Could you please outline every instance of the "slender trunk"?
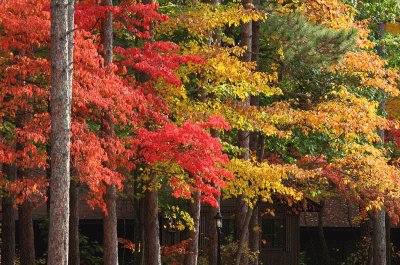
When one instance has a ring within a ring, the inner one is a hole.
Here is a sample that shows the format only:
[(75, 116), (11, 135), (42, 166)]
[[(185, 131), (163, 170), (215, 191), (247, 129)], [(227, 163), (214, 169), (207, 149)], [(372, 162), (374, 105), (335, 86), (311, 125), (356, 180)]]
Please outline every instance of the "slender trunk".
[(248, 207), (247, 203), (241, 198), (243, 197), (240, 197), (236, 199), (235, 206), (235, 223), (234, 240), (237, 241), (240, 239), (242, 233), (245, 232), (245, 234), (248, 234), (246, 230), (248, 229), (244, 225), (245, 219), (249, 208)]
[[(255, 253), (255, 252), (259, 251), (260, 246), (259, 245), (260, 239), (259, 218), (259, 207), (260, 206), (256, 205), (253, 210), (252, 216), (250, 220), (249, 229), (249, 247), (251, 252)], [(249, 264), (252, 265), (258, 265), (259, 261), (258, 256), (257, 254), (254, 259), (250, 260)]]
[[(240, 262), (242, 261), (242, 257), (243, 251), (245, 247), (248, 242), (248, 229), (243, 229), (239, 239), (237, 250), (235, 254), (235, 265), (236, 265), (244, 264), (245, 260), (244, 262)], [(249, 208), (246, 214), (243, 225), (243, 228), (248, 228), (251, 218), (253, 210), (252, 208)]]
[(80, 265), (80, 261), (79, 238), (79, 184), (75, 181), (71, 179), (70, 188), (70, 202), (69, 237), (69, 265)]
[[(217, 265), (218, 261), (218, 231), (216, 225), (216, 221), (215, 217), (216, 217), (218, 212), (220, 212), (220, 196), (215, 195), (218, 203), (218, 207), (211, 207), (208, 222), (208, 259), (209, 265)], [(217, 28), (216, 31), (211, 33), (211, 38), (215, 46), (219, 47), (221, 44), (221, 36), (218, 32)], [(211, 129), (211, 135), (215, 138), (219, 137), (218, 131)], [(222, 0), (210, 0), (211, 4), (216, 5), (220, 5)]]
[[(257, 204), (253, 210), (252, 216), (250, 221), (249, 230), (249, 245), (250, 251), (254, 253), (259, 251), (260, 247), (260, 240), (259, 217), (259, 208)], [(258, 21), (252, 21), (252, 49), (251, 60), (258, 64), (259, 58), (259, 52), (260, 48), (259, 41), (259, 26), (260, 26)], [(258, 149), (264, 149), (259, 140), (261, 136), (259, 132), (252, 132), (250, 138), (250, 149), (252, 153), (256, 155), (258, 161), (261, 162), (263, 157), (263, 151), (257, 152)], [(250, 96), (250, 105), (255, 106), (259, 106), (259, 96)], [(249, 262), (250, 265), (258, 265), (259, 261), (257, 254), (254, 259)], [(255, 0), (254, 5), (258, 7), (260, 0)]]
[[(13, 206), (14, 200), (14, 196), (10, 194), (6, 194), (2, 199), (2, 211), (1, 234), (1, 264), (8, 265), (14, 265), (15, 263), (14, 259), (15, 255), (15, 210)], [(16, 170), (15, 166), (7, 165), (3, 165), (2, 168), (3, 171), (6, 175), (8, 180), (12, 181), (16, 179)]]
[(197, 265), (198, 256), (199, 248), (199, 239), (200, 217), (201, 204), (200, 199), (200, 192), (196, 192), (193, 196), (194, 202), (190, 204), (190, 213), (194, 221), (194, 229), (193, 231), (189, 231), (189, 238), (191, 238), (191, 242), (190, 242), (188, 250), (189, 252), (185, 257), (184, 264), (187, 265)]
[[(107, 66), (112, 63), (113, 57), (113, 16), (111, 12), (108, 12), (106, 16), (101, 22), (101, 43), (103, 47), (102, 55), (105, 61), (105, 65)], [(101, 4), (105, 6), (111, 6), (113, 5), (112, 0), (101, 0)]]
[[(105, 201), (107, 208), (107, 213), (103, 219), (103, 234), (104, 238), (103, 242), (104, 256), (104, 265), (118, 265), (118, 250), (117, 227), (116, 202), (116, 187), (112, 185), (113, 186), (108, 186), (106, 190)], [(103, 51), (102, 51), (104, 60), (106, 67), (112, 63), (113, 55), (113, 17), (111, 12), (108, 12), (105, 18), (101, 22), (101, 42), (103, 46)], [(112, 122), (107, 119), (107, 126), (108, 128), (106, 133), (110, 136), (114, 133), (111, 130)], [(105, 6), (112, 6), (112, 0), (102, 0), (101, 4)]]
[[(236, 202), (235, 229), (235, 239), (239, 240), (238, 245), (238, 249), (236, 253), (235, 258), (236, 264), (240, 264), (243, 250), (244, 246), (248, 244), (248, 226), (250, 221), (251, 215), (248, 214), (252, 211), (240, 196)], [(251, 62), (252, 52), (252, 22), (242, 23), (241, 36), (241, 47), (247, 47), (242, 57), (242, 61), (247, 62)], [(244, 150), (241, 156), (242, 159), (247, 160), (249, 159), (249, 141), (250, 136), (248, 131), (239, 131), (238, 136), (238, 146)], [(242, 2), (244, 9), (251, 9), (252, 0), (243, 0)], [(245, 105), (249, 105), (250, 98), (248, 98), (242, 103)], [(245, 257), (242, 264), (246, 265), (248, 262)]]
[(1, 241), (2, 239), (1, 250), (1, 264), (8, 265), (14, 265), (15, 247), (15, 213), (13, 205), (13, 198), (9, 195), (5, 195), (2, 199), (2, 221), (1, 225), (2, 231), (1, 229), (2, 234)]
[(385, 227), (385, 211), (384, 209), (380, 209), (380, 210), (376, 212), (372, 221), (373, 223), (372, 241), (373, 245), (373, 264), (376, 265), (386, 265), (386, 245), (385, 232), (386, 234)]
[[(245, 224), (246, 217), (250, 210), (247, 203), (243, 199), (241, 195), (236, 199), (235, 206), (235, 223), (234, 240), (237, 241), (239, 245), (238, 248), (242, 248), (248, 245), (248, 225)], [(242, 159), (247, 160), (249, 159), (249, 131), (239, 131), (238, 135), (239, 139), (238, 143), (239, 147), (248, 151), (244, 151), (241, 156)], [(242, 249), (238, 250), (235, 258), (240, 262), (241, 257), (242, 253)], [(246, 265), (248, 262), (245, 256), (242, 264)]]
[[(211, 207), (208, 222), (208, 234), (207, 236), (209, 241), (208, 242), (208, 257), (209, 265), (217, 265), (218, 259), (217, 261), (218, 255), (218, 231), (216, 225), (216, 221), (215, 217), (216, 217), (218, 212), (220, 212), (220, 203), (221, 199), (220, 196), (215, 195), (218, 205), (217, 207)], [(212, 129), (211, 132), (212, 137), (216, 138), (220, 137), (218, 131)]]
[(116, 189), (114, 185), (110, 185), (112, 186), (107, 186), (106, 196), (105, 197), (105, 201), (107, 208), (108, 213), (104, 216), (103, 223), (103, 232), (104, 240), (103, 244), (104, 258), (104, 265), (118, 265), (118, 250), (117, 231), (117, 227), (116, 204)]
[(74, 15), (70, 6), (67, 0), (51, 0), (51, 168), (50, 215), (48, 255), (48, 265), (68, 265), (69, 222), (69, 189), (70, 167), (70, 134), (72, 89), (70, 82), (72, 75), (72, 64), (70, 60), (69, 50), (73, 44), (68, 44), (69, 34), (73, 34), (73, 30), (69, 28), (68, 21), (70, 17)]
[(320, 210), (318, 213), (318, 233), (320, 244), (322, 249), (323, 259), (325, 265), (329, 265), (330, 263), (330, 259), (329, 248), (328, 248), (324, 233), (323, 224), (323, 217), (325, 206), (325, 201), (323, 200), (321, 200), (320, 205)]
[(158, 190), (145, 191), (144, 198), (143, 198), (146, 209), (144, 209), (144, 237), (145, 241), (144, 246), (144, 264), (149, 265), (161, 265), (161, 256), (160, 249), (159, 232), (158, 209)]
[[(246, 50), (244, 54), (243, 53), (242, 61), (246, 62), (250, 62), (252, 59), (252, 23), (250, 20), (250, 22), (242, 24), (241, 35), (241, 45), (242, 47), (246, 46)], [(242, 0), (242, 4), (245, 9), (251, 9), (252, 1), (253, 0)]]
[[(382, 209), (376, 212), (372, 220), (373, 224), (372, 238), (373, 250), (373, 265), (386, 265), (386, 240), (385, 217), (385, 210), (382, 205)], [(384, 23), (379, 21), (378, 26), (378, 39), (382, 39), (384, 32)], [(384, 131), (379, 128), (377, 132), (380, 137), (383, 144), (385, 142)], [(383, 47), (379, 45), (377, 48), (378, 55), (383, 56)], [(385, 108), (385, 101), (384, 100), (378, 105), (383, 111)]]
[(391, 221), (389, 215), (386, 215), (385, 220), (386, 238), (386, 256), (387, 264), (385, 265), (391, 265), (391, 257), (392, 253), (391, 248)]
[[(143, 199), (138, 200), (140, 199), (135, 198), (134, 203), (135, 214), (134, 237), (135, 246), (134, 260), (134, 264), (137, 265), (142, 265), (143, 263), (143, 241), (144, 236), (143, 231), (144, 230), (143, 225)], [(135, 181), (135, 183), (135, 190), (137, 186)]]
[(19, 207), (19, 238), (20, 260), (20, 265), (35, 265), (35, 253), (34, 242), (33, 219), (33, 206), (31, 202), (25, 201)]
[[(217, 265), (217, 258), (218, 252), (217, 254), (218, 248), (218, 231), (216, 225), (216, 220), (215, 218), (220, 210), (220, 207), (211, 207), (209, 216), (208, 225), (209, 230), (208, 231), (208, 257), (209, 265)], [(216, 199), (219, 201), (219, 198)]]

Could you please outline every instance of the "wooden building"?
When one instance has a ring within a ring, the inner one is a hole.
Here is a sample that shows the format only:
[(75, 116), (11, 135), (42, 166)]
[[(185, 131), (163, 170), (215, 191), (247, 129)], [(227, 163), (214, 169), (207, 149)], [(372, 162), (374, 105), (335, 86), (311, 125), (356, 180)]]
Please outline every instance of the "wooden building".
[[(260, 240), (260, 260), (263, 265), (299, 265), (300, 237), (300, 228), (299, 215), (292, 212), (289, 208), (282, 205), (274, 206), (275, 216), (263, 215), (264, 209), (269, 207), (266, 205), (261, 205), (259, 218), (261, 231)], [(82, 234), (95, 241), (101, 244), (102, 238), (102, 220), (103, 214), (99, 208), (92, 209), (88, 206), (85, 200), (85, 196), (82, 195), (80, 200), (80, 230)], [(117, 205), (118, 225), (118, 236), (133, 241), (135, 230), (135, 217), (132, 200), (119, 198)], [(235, 210), (234, 200), (223, 200), (221, 207), (221, 213), (223, 217), (223, 229), (222, 242), (226, 244), (226, 238), (233, 234)], [(200, 223), (200, 232), (199, 245), (201, 253), (205, 253), (207, 244), (207, 233), (209, 228), (210, 212), (211, 206), (203, 204)], [(172, 245), (177, 243), (186, 238), (186, 233), (173, 231), (166, 229), (161, 229), (166, 222), (160, 217), (160, 239), (162, 245)], [(47, 215), (46, 208), (46, 203), (43, 203), (35, 209), (35, 219), (40, 220)], [(40, 238), (35, 238), (38, 256), (45, 250), (42, 246), (44, 241)], [(132, 258), (132, 254), (120, 247), (120, 257), (125, 256), (127, 261)], [(36, 237), (42, 233), (36, 231), (34, 236)], [(121, 264), (131, 264), (122, 261)], [(38, 227), (36, 220), (36, 230)]]

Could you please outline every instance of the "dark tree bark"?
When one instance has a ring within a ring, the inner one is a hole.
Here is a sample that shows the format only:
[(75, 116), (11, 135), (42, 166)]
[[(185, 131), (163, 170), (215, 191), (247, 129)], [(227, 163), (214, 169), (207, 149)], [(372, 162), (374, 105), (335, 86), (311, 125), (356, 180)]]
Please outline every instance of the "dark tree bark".
[[(216, 225), (216, 221), (215, 217), (216, 217), (218, 212), (220, 212), (220, 203), (221, 199), (220, 196), (215, 195), (218, 205), (217, 207), (212, 207), (210, 208), (210, 212), (208, 218), (208, 235), (207, 233), (208, 241), (208, 257), (209, 265), (217, 265), (218, 259), (217, 261), (218, 249), (218, 231)], [(220, 137), (218, 131), (211, 129), (211, 133), (212, 137), (216, 138)], [(217, 36), (215, 36), (215, 38), (220, 38)]]
[(31, 202), (25, 201), (19, 207), (19, 239), (20, 261), (21, 265), (35, 265), (35, 251), (34, 242), (33, 219), (33, 206)]
[(74, 3), (67, 0), (51, 0), (51, 175), (50, 198), (50, 215), (48, 255), (48, 265), (68, 265), (69, 221), (69, 198), (70, 164), (70, 142), (72, 90), (71, 83), (73, 70), (72, 69), (72, 60), (73, 56), (70, 52), (73, 48), (73, 43), (69, 43), (70, 37), (74, 32), (71, 23), (74, 14), (72, 5)]
[[(252, 216), (250, 220), (249, 229), (249, 245), (250, 251), (254, 252), (259, 251), (260, 245), (259, 247), (260, 238), (259, 217), (259, 207), (260, 206), (256, 205), (253, 210)], [(258, 257), (254, 258), (256, 259), (250, 261), (249, 264), (254, 265), (258, 265), (259, 261)]]
[[(209, 265), (217, 265), (217, 258), (218, 252), (217, 254), (218, 248), (218, 231), (216, 225), (216, 220), (215, 218), (220, 210), (220, 207), (211, 207), (208, 222), (208, 229), (209, 227), (208, 234), (208, 257)], [(218, 196), (217, 200), (219, 204), (220, 203), (219, 196)]]
[[(246, 62), (250, 62), (252, 59), (252, 22), (247, 22), (249, 23), (244, 23), (242, 24), (241, 35), (241, 45), (242, 47), (246, 46), (247, 48), (244, 54), (243, 53), (242, 61)], [(242, 4), (245, 9), (251, 9), (252, 1), (253, 0), (242, 0)]]
[[(220, 196), (214, 195), (218, 203), (218, 207), (211, 207), (208, 220), (208, 227), (209, 227), (207, 236), (208, 238), (208, 259), (209, 265), (217, 265), (218, 259), (218, 231), (216, 225), (216, 221), (215, 217), (216, 217), (218, 212), (220, 212)], [(211, 32), (211, 38), (214, 45), (218, 47), (221, 45), (221, 35), (217, 32)], [(219, 137), (218, 131), (211, 129), (211, 135), (215, 138)], [(211, 4), (216, 5), (220, 5), (222, 0), (210, 0)]]
[(70, 187), (70, 208), (69, 231), (69, 265), (80, 265), (80, 260), (79, 237), (79, 184), (75, 180), (71, 180)]
[(159, 236), (158, 206), (158, 190), (149, 190), (145, 192), (143, 200), (145, 208), (143, 213), (144, 215), (144, 248), (144, 265), (161, 265), (160, 241)]
[[(236, 264), (240, 264), (241, 260), (243, 265), (247, 265), (248, 261), (245, 256), (242, 261), (243, 248), (248, 245), (248, 226), (250, 221), (251, 215), (251, 210), (243, 199), (239, 197), (236, 202), (235, 227), (235, 234), (234, 236), (235, 240), (239, 240), (238, 243), (238, 249), (235, 255), (235, 260)], [(241, 36), (241, 46), (246, 47), (246, 49), (242, 57), (242, 61), (246, 62), (250, 62), (252, 58), (252, 22), (242, 23)], [(239, 131), (238, 136), (238, 146), (244, 150), (241, 156), (242, 159), (247, 160), (249, 159), (249, 153), (250, 135), (248, 131)], [(242, 0), (243, 7), (246, 9), (251, 9), (252, 0)], [(248, 98), (241, 104), (249, 105), (250, 101), (250, 98)]]
[[(233, 264), (238, 265), (243, 264), (248, 261), (246, 260), (242, 261), (242, 256), (244, 248), (248, 242), (248, 229), (244, 229), (241, 234), (238, 242), (238, 246), (237, 250), (235, 254), (235, 263)], [(243, 225), (244, 228), (248, 228), (251, 218), (253, 210), (252, 208), (249, 208), (246, 214)]]
[[(248, 230), (249, 221), (246, 225), (246, 219), (248, 215), (251, 210), (241, 196), (236, 199), (235, 206), (235, 223), (234, 240), (238, 242), (238, 250), (235, 255), (235, 260), (240, 263), (242, 258), (243, 248), (248, 245), (249, 240), (248, 235), (249, 235)], [(247, 160), (249, 159), (249, 131), (239, 131), (238, 135), (239, 139), (238, 143), (239, 147), (245, 149), (241, 157), (242, 159)], [(245, 265), (249, 263), (246, 257), (243, 257), (243, 261), (242, 264)], [(250, 222), (251, 213), (248, 219)]]
[[(14, 200), (14, 196), (6, 194), (2, 199), (2, 211), (1, 234), (1, 238), (2, 242), (1, 247), (1, 264), (8, 265), (14, 265), (15, 263), (14, 259), (15, 255), (15, 210), (13, 206)], [(3, 171), (6, 175), (8, 180), (13, 181), (16, 177), (16, 170), (15, 166), (7, 165), (3, 165)]]
[[(112, 63), (113, 57), (113, 16), (111, 12), (108, 12), (106, 16), (101, 22), (101, 43), (103, 47), (102, 55), (105, 61), (105, 65), (107, 66)], [(111, 6), (113, 5), (112, 0), (102, 0), (101, 3), (104, 6)]]
[(105, 198), (105, 202), (107, 207), (108, 214), (103, 218), (103, 233), (104, 238), (103, 239), (104, 265), (118, 265), (118, 251), (117, 230), (117, 226), (116, 203), (116, 189), (114, 185), (110, 185), (112, 186), (107, 186), (107, 190)]
[[(103, 241), (104, 261), (104, 265), (118, 265), (118, 250), (117, 227), (116, 202), (117, 197), (116, 192), (116, 187), (113, 185), (107, 187), (105, 199), (105, 202), (107, 206), (107, 213), (103, 219), (103, 233), (104, 237)], [(111, 12), (108, 12), (105, 18), (101, 20), (101, 42), (103, 46), (103, 56), (106, 66), (111, 65), (113, 58), (113, 17)], [(106, 121), (107, 125), (106, 134), (110, 136), (113, 135), (112, 129), (112, 123), (107, 115)], [(102, 0), (101, 4), (107, 6), (112, 6), (112, 0)]]
[(372, 239), (373, 249), (373, 264), (376, 265), (386, 265), (386, 244), (385, 233), (386, 235), (385, 226), (385, 211), (386, 210), (382, 209), (375, 213), (372, 221), (373, 223)]
[[(259, 208), (257, 204), (253, 209), (253, 213), (250, 221), (249, 230), (249, 245), (250, 251), (254, 252), (259, 251), (260, 247), (260, 240), (259, 217)], [(252, 47), (251, 60), (258, 64), (259, 60), (260, 43), (259, 40), (259, 28), (260, 26), (258, 21), (252, 21)], [(258, 152), (258, 149), (263, 149), (262, 142), (258, 141), (261, 136), (258, 132), (252, 132), (250, 136), (250, 149), (257, 157), (257, 161), (261, 162), (263, 158), (263, 152)], [(259, 106), (259, 96), (250, 96), (250, 105), (255, 106)], [(250, 265), (258, 265), (259, 261), (257, 256), (255, 259), (249, 262)], [(261, 2), (259, 0), (255, 0), (254, 4), (257, 8)]]
[(322, 200), (320, 202), (320, 209), (318, 213), (318, 233), (320, 244), (321, 245), (323, 258), (324, 264), (329, 265), (330, 265), (330, 255), (328, 246), (325, 238), (323, 226), (323, 217), (325, 206), (325, 202), (326, 201)]
[[(135, 216), (136, 216), (135, 220), (134, 231), (134, 241), (136, 245), (138, 248), (135, 249), (134, 258), (134, 264), (137, 265), (143, 265), (144, 257), (143, 258), (144, 251), (143, 251), (138, 252), (139, 245), (141, 249), (142, 251), (143, 245), (144, 239), (144, 235), (143, 214), (143, 199), (141, 199), (135, 198), (134, 203)], [(135, 181), (135, 191), (137, 188), (136, 182)]]
[(198, 256), (199, 248), (199, 239), (200, 217), (201, 206), (200, 197), (200, 192), (196, 192), (193, 196), (193, 203), (190, 204), (189, 212), (191, 215), (194, 221), (194, 231), (189, 231), (189, 238), (191, 238), (191, 243), (190, 241), (188, 249), (189, 253), (185, 256), (184, 264), (187, 265), (197, 265)]
[(392, 264), (391, 259), (392, 254), (391, 247), (391, 221), (389, 215), (386, 215), (385, 218), (386, 239), (386, 260), (387, 264), (385, 265), (390, 265)]
[[(386, 209), (382, 208), (374, 214), (372, 221), (373, 225), (372, 224), (373, 229), (372, 233), (373, 265), (386, 265), (386, 240), (385, 217), (385, 210)], [(384, 31), (384, 23), (379, 21), (378, 26), (378, 39), (382, 38)], [(379, 129), (377, 132), (381, 139), (382, 143), (385, 143), (384, 131)], [(383, 47), (379, 45), (377, 48), (378, 55), (382, 56), (383, 52)], [(384, 110), (385, 108), (385, 101), (381, 101), (379, 105), (380, 108)]]

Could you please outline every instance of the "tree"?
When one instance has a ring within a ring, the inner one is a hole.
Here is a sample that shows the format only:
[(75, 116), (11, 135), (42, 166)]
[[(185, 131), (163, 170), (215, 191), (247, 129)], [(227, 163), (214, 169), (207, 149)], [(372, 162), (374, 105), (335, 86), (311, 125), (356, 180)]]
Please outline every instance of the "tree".
[[(2, 236), (1, 238), (2, 242), (7, 242), (7, 244), (1, 244), (1, 264), (10, 265), (14, 265), (15, 263), (14, 259), (15, 255), (15, 211), (13, 206), (14, 204), (14, 195), (10, 194), (3, 197), (2, 200)], [(2, 172), (6, 173), (9, 180), (12, 181), (15, 179), (16, 171), (15, 167), (6, 165), (2, 166)]]
[(73, 48), (69, 35), (74, 34), (74, 27), (69, 22), (74, 15), (73, 10), (70, 6), (74, 2), (63, 0), (51, 0), (51, 63), (52, 67), (51, 78), (51, 168), (50, 205), (50, 217), (48, 256), (48, 264), (68, 265), (69, 223), (69, 198), (70, 164), (70, 139), (71, 127), (72, 73), (72, 60), (73, 56), (70, 54)]

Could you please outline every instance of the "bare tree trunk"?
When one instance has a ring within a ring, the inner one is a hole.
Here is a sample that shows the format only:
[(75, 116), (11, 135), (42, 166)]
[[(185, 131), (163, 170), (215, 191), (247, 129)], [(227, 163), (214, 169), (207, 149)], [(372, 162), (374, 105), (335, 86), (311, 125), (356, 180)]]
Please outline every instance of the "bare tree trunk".
[(159, 232), (158, 209), (158, 190), (145, 191), (144, 198), (143, 197), (145, 207), (144, 212), (144, 240), (145, 238), (144, 246), (144, 265), (161, 265), (161, 258), (160, 247)]
[(330, 259), (329, 248), (328, 248), (324, 233), (323, 225), (323, 217), (325, 206), (325, 202), (326, 201), (322, 200), (320, 202), (320, 210), (318, 213), (318, 233), (320, 244), (322, 249), (323, 259), (325, 265), (329, 265), (330, 263)]
[[(134, 232), (134, 242), (136, 246), (135, 248), (134, 259), (134, 264), (137, 265), (142, 265), (144, 260), (143, 255), (143, 243), (144, 235), (143, 230), (144, 232), (143, 217), (143, 199), (134, 198), (134, 203), (135, 217)], [(135, 185), (134, 183), (135, 190), (137, 189), (137, 185), (135, 180)], [(140, 251), (139, 253), (139, 249), (140, 247)]]
[(20, 257), (20, 261), (21, 265), (35, 265), (35, 251), (34, 242), (33, 219), (33, 206), (31, 202), (25, 201), (19, 207), (19, 241)]
[(103, 226), (104, 240), (103, 244), (104, 258), (104, 265), (118, 265), (118, 251), (117, 230), (117, 226), (116, 203), (116, 189), (114, 185), (110, 186), (107, 186), (107, 190), (105, 198), (105, 202), (107, 207), (108, 214), (104, 216), (103, 221)]
[[(252, 21), (250, 21), (250, 22), (242, 24), (241, 35), (241, 45), (242, 47), (246, 46), (247, 47), (245, 53), (243, 54), (242, 61), (246, 62), (250, 62), (252, 59)], [(251, 9), (252, 1), (253, 0), (242, 0), (242, 4), (245, 9)]]
[(386, 234), (385, 227), (385, 211), (386, 210), (382, 209), (375, 213), (375, 214), (372, 221), (373, 223), (372, 239), (373, 249), (373, 264), (376, 265), (386, 265), (386, 245), (385, 232)]
[[(238, 241), (238, 250), (235, 256), (235, 259), (238, 260), (239, 264), (242, 257), (243, 247), (248, 245), (249, 238), (248, 237), (249, 233), (248, 232), (248, 224), (250, 223), (245, 224), (247, 216), (250, 210), (247, 204), (240, 195), (236, 200), (235, 207), (235, 223), (234, 240)], [(240, 148), (247, 150), (242, 154), (241, 158), (245, 160), (249, 160), (249, 138), (250, 136), (248, 131), (239, 131), (238, 135), (239, 139), (238, 144)], [(242, 265), (246, 265), (248, 262), (247, 257), (244, 257)], [(249, 218), (249, 222), (250, 220), (251, 214)]]
[(80, 265), (80, 261), (79, 238), (79, 184), (75, 181), (71, 179), (70, 188), (70, 217), (69, 222), (70, 220), (69, 227), (69, 265)]
[[(211, 207), (210, 210), (208, 222), (208, 235), (207, 233), (208, 241), (208, 257), (209, 265), (217, 265), (218, 259), (217, 261), (218, 255), (218, 231), (216, 225), (216, 221), (215, 217), (216, 217), (218, 212), (220, 212), (220, 203), (221, 199), (220, 196), (215, 195), (218, 205), (217, 207)], [(212, 129), (211, 132), (212, 137), (216, 138), (220, 137), (218, 131)], [(214, 38), (218, 39), (219, 37), (215, 35)]]
[[(386, 265), (386, 239), (385, 216), (385, 210), (383, 205), (381, 209), (374, 213), (372, 220), (372, 225), (373, 229), (372, 231), (373, 265)], [(381, 139), (382, 143), (386, 142), (385, 141), (384, 131), (378, 128), (377, 132)], [(381, 38), (384, 32), (384, 25), (381, 21), (378, 25), (380, 32), (379, 38)], [(380, 108), (384, 110), (385, 108), (385, 101), (383, 100), (379, 105)], [(378, 48), (378, 54), (381, 55), (382, 53), (382, 47)]]
[[(252, 216), (250, 221), (249, 230), (249, 245), (250, 251), (255, 252), (259, 251), (260, 247), (260, 240), (259, 217), (259, 208), (257, 204), (253, 210)], [(259, 58), (260, 45), (259, 40), (259, 28), (260, 26), (258, 21), (252, 21), (252, 35), (251, 60), (258, 64)], [(259, 146), (262, 142), (258, 141), (261, 136), (258, 132), (253, 132), (250, 137), (250, 149), (257, 157), (257, 161), (261, 162), (263, 158), (263, 151), (258, 152), (258, 148), (263, 149), (263, 146)], [(250, 96), (250, 105), (255, 106), (259, 106), (259, 96)], [(258, 265), (259, 262), (258, 255), (254, 260), (250, 261), (249, 265)], [(260, 3), (260, 0), (255, 0), (254, 5), (258, 7)]]
[(73, 48), (73, 43), (69, 43), (70, 37), (74, 32), (71, 23), (73, 16), (74, 16), (72, 3), (67, 0), (51, 0), (51, 109), (51, 170), (50, 203), (50, 215), (48, 255), (48, 265), (68, 265), (69, 221), (69, 195), (70, 161), (70, 140), (72, 88), (71, 83), (73, 71), (71, 58), (74, 58), (70, 52)]
[(189, 238), (191, 238), (191, 242), (190, 242), (188, 250), (189, 252), (185, 257), (184, 264), (187, 265), (197, 265), (198, 256), (199, 248), (199, 239), (200, 217), (201, 204), (200, 199), (200, 192), (196, 192), (193, 196), (193, 198), (194, 202), (190, 204), (190, 213), (194, 221), (194, 231), (189, 231)]
[(391, 249), (391, 221), (389, 215), (386, 215), (385, 218), (386, 239), (386, 256), (387, 264), (385, 265), (391, 265), (392, 262), (391, 261), (392, 252)]
[[(248, 245), (248, 226), (250, 221), (251, 215), (249, 207), (245, 201), (240, 197), (236, 201), (235, 228), (235, 239), (239, 240), (238, 245), (238, 249), (235, 255), (236, 264), (240, 264), (242, 256), (243, 248), (246, 245)], [(252, 22), (242, 23), (241, 36), (241, 47), (247, 47), (242, 57), (242, 61), (246, 62), (250, 62), (252, 58)], [(239, 131), (238, 136), (238, 146), (246, 151), (242, 153), (241, 157), (244, 161), (249, 159), (250, 135), (248, 131)], [(242, 0), (243, 7), (246, 9), (251, 9), (252, 0)], [(244, 106), (250, 104), (250, 97), (243, 101)], [(244, 258), (242, 264), (244, 265), (248, 264), (247, 258)]]
[[(215, 218), (220, 210), (220, 209), (219, 205), (218, 207), (211, 207), (209, 216), (208, 225), (209, 230), (208, 231), (208, 257), (209, 265), (217, 265), (217, 258), (218, 252), (217, 254), (218, 248), (218, 231), (216, 225), (216, 220)], [(219, 196), (218, 196), (217, 200), (220, 205), (220, 203)]]
[[(103, 221), (103, 234), (104, 238), (103, 242), (104, 256), (104, 265), (118, 265), (118, 249), (117, 226), (116, 203), (116, 188), (113, 184), (112, 186), (108, 186), (106, 190), (105, 201), (107, 208), (108, 213), (104, 216)], [(106, 67), (111, 64), (113, 59), (113, 17), (111, 12), (107, 12), (106, 18), (102, 19), (101, 24), (101, 42), (103, 46), (103, 50), (102, 52)], [(105, 133), (111, 136), (113, 133), (111, 128), (113, 123), (107, 119), (107, 124), (108, 128)], [(112, 6), (112, 0), (102, 0), (101, 4), (105, 6)]]
[[(112, 63), (113, 57), (113, 16), (111, 12), (108, 12), (106, 16), (101, 22), (101, 43), (103, 46), (103, 57), (105, 61), (105, 65), (107, 66)], [(113, 5), (112, 0), (102, 0), (101, 3), (104, 6), (111, 6)]]
[[(243, 264), (247, 261), (242, 261), (242, 256), (244, 248), (248, 242), (248, 229), (243, 229), (239, 239), (237, 250), (235, 254), (235, 263), (233, 264), (238, 265)], [(253, 210), (252, 208), (249, 208), (246, 214), (243, 225), (243, 228), (248, 228), (252, 214)]]
[(2, 200), (2, 239), (1, 237), (2, 242), (1, 249), (1, 264), (8, 265), (15, 265), (14, 259), (15, 253), (15, 216), (13, 204), (13, 198), (8, 195), (6, 195)]
[[(15, 255), (15, 210), (13, 206), (14, 200), (14, 196), (7, 194), (2, 198), (2, 214), (1, 231), (2, 235), (1, 240), (2, 240), (1, 249), (1, 264), (8, 265), (14, 265), (15, 263), (14, 259)], [(15, 180), (16, 176), (16, 170), (15, 166), (7, 165), (3, 165), (3, 172), (7, 174), (7, 179), (11, 181)]]
[[(79, 186), (78, 181), (70, 180), (70, 208), (71, 214), (69, 219), (70, 223), (69, 232), (69, 265), (80, 265), (80, 260), (79, 237)], [(68, 83), (72, 91), (72, 86), (73, 80), (72, 76), (73, 68), (73, 60), (74, 38), (74, 33), (68, 33), (68, 63), (70, 71), (68, 78), (69, 78)], [(75, 0), (69, 0), (68, 11), (68, 31), (74, 30), (74, 8)]]
[[(252, 216), (250, 220), (249, 229), (249, 245), (250, 251), (255, 252), (259, 251), (260, 246), (259, 245), (260, 239), (259, 218), (259, 207), (260, 206), (256, 205), (253, 210)], [(259, 262), (258, 255), (255, 259), (250, 261), (249, 264), (254, 265), (258, 265)]]

